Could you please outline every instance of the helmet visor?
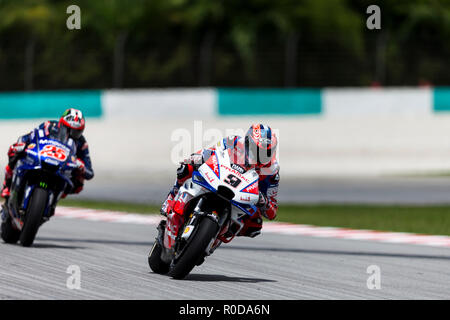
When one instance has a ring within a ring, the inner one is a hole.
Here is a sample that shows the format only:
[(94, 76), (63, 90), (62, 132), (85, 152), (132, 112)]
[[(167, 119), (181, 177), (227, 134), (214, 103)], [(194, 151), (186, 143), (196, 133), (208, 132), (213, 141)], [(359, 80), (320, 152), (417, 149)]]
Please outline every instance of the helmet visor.
[(83, 130), (80, 130), (71, 128), (69, 129), (70, 131), (70, 137), (73, 139), (77, 140), (82, 136), (83, 132)]
[(265, 164), (269, 163), (272, 159), (273, 154), (272, 149), (270, 146), (272, 141), (266, 138), (259, 138), (259, 146), (250, 138), (246, 138), (246, 159), (249, 165), (260, 164)]

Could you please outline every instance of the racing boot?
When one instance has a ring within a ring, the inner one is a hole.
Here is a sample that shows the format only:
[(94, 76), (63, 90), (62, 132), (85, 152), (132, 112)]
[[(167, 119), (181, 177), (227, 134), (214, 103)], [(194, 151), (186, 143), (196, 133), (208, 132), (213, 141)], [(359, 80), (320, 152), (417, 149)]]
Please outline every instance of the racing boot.
[(175, 199), (178, 193), (179, 189), (182, 184), (178, 178), (177, 178), (174, 183), (173, 187), (172, 188), (169, 192), (165, 201), (164, 201), (160, 210), (161, 215), (167, 217), (167, 216), (172, 210), (175, 204)]
[(177, 196), (179, 189), (184, 182), (191, 177), (194, 167), (191, 165), (182, 163), (177, 170), (177, 177), (172, 188), (169, 193), (165, 201), (164, 201), (160, 210), (160, 214), (167, 217), (173, 208), (175, 204), (175, 197)]
[(1, 197), (7, 199), (10, 195), (10, 188), (12, 183), (13, 171), (8, 164), (5, 169), (5, 177), (1, 193)]
[(166, 227), (164, 235), (164, 247), (171, 250), (174, 244), (180, 228), (183, 224), (184, 222), (184, 217), (183, 215), (176, 212), (177, 211), (173, 211), (167, 215), (167, 220)]
[(160, 214), (166, 217), (172, 211), (174, 204), (174, 199), (176, 195), (173, 194), (171, 190), (168, 195), (166, 199), (163, 203), (161, 208), (160, 209)]
[(259, 216), (258, 216), (254, 218), (250, 218), (246, 220), (244, 225), (240, 232), (239, 232), (238, 236), (243, 236), (253, 238), (260, 234), (261, 233), (262, 225), (263, 222), (261, 217)]
[(161, 256), (162, 261), (166, 263), (170, 263), (174, 256), (174, 246), (176, 238), (180, 228), (183, 224), (184, 220), (183, 216), (173, 211), (167, 215), (167, 221), (161, 222), (159, 227), (161, 228), (165, 227), (163, 237), (163, 242)]
[(10, 195), (10, 191), (8, 187), (4, 185), (6, 184), (4, 183), (1, 193), (1, 197), (5, 199), (9, 198)]

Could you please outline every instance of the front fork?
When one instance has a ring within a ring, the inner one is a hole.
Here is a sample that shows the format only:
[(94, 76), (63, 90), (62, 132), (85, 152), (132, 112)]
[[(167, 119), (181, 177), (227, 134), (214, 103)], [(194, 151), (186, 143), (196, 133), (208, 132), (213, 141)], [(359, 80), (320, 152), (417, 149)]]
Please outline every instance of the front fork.
[(197, 227), (202, 219), (209, 219), (213, 221), (218, 224), (218, 229), (217, 233), (206, 250), (205, 255), (211, 255), (215, 249), (221, 245), (222, 241), (218, 237), (225, 225), (227, 225), (227, 221), (230, 216), (230, 208), (225, 207), (222, 213), (218, 213), (215, 209), (210, 212), (206, 212), (202, 211), (202, 205), (204, 200), (202, 197), (191, 215), (189, 220), (184, 229), (182, 234), (178, 237), (187, 242), (195, 231)]

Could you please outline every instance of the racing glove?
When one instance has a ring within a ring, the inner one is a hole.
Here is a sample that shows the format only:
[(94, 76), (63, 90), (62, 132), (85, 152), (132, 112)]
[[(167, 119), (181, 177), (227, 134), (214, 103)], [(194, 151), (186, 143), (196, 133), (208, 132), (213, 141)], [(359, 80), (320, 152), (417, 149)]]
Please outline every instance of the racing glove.
[(201, 166), (199, 165), (203, 164), (203, 155), (198, 153), (192, 153), (188, 159), (187, 158), (187, 163), (194, 165)]
[(83, 175), (85, 172), (85, 164), (82, 160), (78, 158), (76, 161), (77, 168), (80, 172)]
[(25, 151), (26, 145), (25, 143), (21, 142), (17, 143), (16, 143), (10, 146), (8, 153), (9, 158), (10, 157), (13, 157), (17, 155), (19, 155)]

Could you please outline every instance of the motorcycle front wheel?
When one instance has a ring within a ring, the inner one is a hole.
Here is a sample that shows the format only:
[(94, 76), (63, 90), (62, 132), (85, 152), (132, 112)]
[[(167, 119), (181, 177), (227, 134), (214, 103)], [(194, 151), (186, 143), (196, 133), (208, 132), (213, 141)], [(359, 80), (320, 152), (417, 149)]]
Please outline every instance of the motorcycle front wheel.
[(48, 197), (48, 193), (45, 189), (39, 188), (35, 188), (31, 197), (27, 210), (25, 214), (24, 223), (20, 237), (20, 242), (22, 246), (27, 247), (31, 246), (33, 243), (38, 230), (41, 223), (43, 214), (46, 207)]
[(181, 257), (177, 259), (176, 263), (171, 264), (169, 272), (169, 276), (175, 279), (182, 279), (188, 275), (199, 261), (204, 258), (205, 252), (212, 239), (216, 236), (218, 229), (218, 224), (210, 219), (208, 218), (203, 218), (203, 220), (199, 223), (197, 232), (193, 235), (194, 237), (184, 249)]

